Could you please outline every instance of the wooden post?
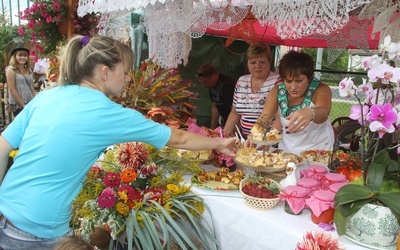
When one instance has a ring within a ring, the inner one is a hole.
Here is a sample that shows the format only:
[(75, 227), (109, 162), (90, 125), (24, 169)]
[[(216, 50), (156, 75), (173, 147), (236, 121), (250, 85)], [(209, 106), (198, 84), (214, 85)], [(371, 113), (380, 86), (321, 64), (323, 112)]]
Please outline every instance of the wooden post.
[(71, 17), (72, 15), (75, 11), (75, 7), (78, 3), (79, 0), (68, 0), (68, 3), (69, 7), (67, 20), (68, 26), (68, 30), (67, 37), (69, 41), (72, 37), (74, 30), (74, 26), (72, 22), (72, 18)]

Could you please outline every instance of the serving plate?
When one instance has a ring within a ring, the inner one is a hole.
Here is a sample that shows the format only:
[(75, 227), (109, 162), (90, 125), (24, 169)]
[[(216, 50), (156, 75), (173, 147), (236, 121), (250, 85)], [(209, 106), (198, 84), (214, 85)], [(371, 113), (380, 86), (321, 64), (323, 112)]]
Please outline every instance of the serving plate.
[(240, 182), (244, 177), (245, 173), (241, 170), (236, 170), (233, 172), (229, 172), (229, 168), (222, 167), (217, 170), (213, 171), (209, 171), (194, 175), (191, 179), (191, 183), (196, 186), (205, 189), (223, 191), (238, 190)]
[(351, 241), (359, 245), (366, 247), (370, 249), (383, 250), (395, 250), (396, 248), (396, 243), (392, 244), (394, 245), (386, 246), (379, 246), (381, 247), (370, 245), (366, 243), (359, 241), (358, 237), (354, 235), (348, 230), (347, 230), (345, 235), (344, 236)]
[(302, 157), (307, 161), (309, 165), (322, 165), (327, 166), (329, 163), (332, 153), (332, 151), (324, 150), (307, 150), (301, 152), (300, 155)]
[(215, 191), (234, 191), (239, 189), (238, 185), (234, 185), (233, 183), (224, 183), (216, 181), (208, 181), (201, 183), (192, 181), (192, 184), (200, 188)]
[(239, 150), (235, 159), (234, 159), (237, 165), (259, 172), (264, 172), (268, 173), (285, 171), (288, 162), (293, 162), (298, 165), (304, 159), (294, 154), (289, 153), (279, 149), (265, 151), (265, 152), (249, 148), (245, 148)]
[(213, 159), (214, 156), (212, 150), (207, 150), (195, 151), (189, 150), (175, 149), (167, 147), (165, 147), (159, 151), (158, 154), (160, 157), (168, 160), (177, 161), (192, 162), (205, 163), (209, 163), (209, 161)]
[(250, 133), (248, 136), (248, 140), (249, 139), (251, 143), (261, 146), (270, 146), (278, 144), (282, 139), (276, 140), (259, 140), (253, 139), (252, 135)]

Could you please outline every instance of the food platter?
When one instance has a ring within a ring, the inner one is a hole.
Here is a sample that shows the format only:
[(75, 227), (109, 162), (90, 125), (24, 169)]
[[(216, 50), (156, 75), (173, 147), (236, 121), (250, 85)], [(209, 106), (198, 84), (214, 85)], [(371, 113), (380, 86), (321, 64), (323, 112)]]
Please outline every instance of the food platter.
[(227, 191), (238, 190), (240, 182), (244, 177), (244, 174), (242, 170), (237, 170), (233, 172), (229, 172), (229, 168), (225, 167), (221, 167), (216, 171), (209, 171), (194, 175), (191, 179), (191, 183), (195, 186), (205, 189), (216, 191)]
[(332, 151), (324, 150), (307, 150), (301, 152), (300, 155), (302, 157), (307, 161), (309, 165), (322, 165), (327, 166), (329, 163), (332, 153)]
[(158, 154), (160, 157), (168, 160), (177, 161), (191, 162), (208, 163), (214, 156), (212, 150), (203, 150), (195, 151), (189, 150), (175, 149), (167, 147), (165, 147), (159, 151)]
[(299, 165), (303, 160), (302, 158), (294, 154), (289, 153), (279, 149), (264, 151), (258, 151), (253, 148), (243, 148), (238, 151), (235, 161), (238, 165), (258, 172), (265, 172), (267, 173), (284, 171), (286, 169), (287, 163), (292, 162)]
[(248, 137), (251, 143), (262, 146), (270, 146), (278, 144), (281, 140), (282, 139), (276, 140), (261, 140), (253, 139), (252, 135), (250, 134)]

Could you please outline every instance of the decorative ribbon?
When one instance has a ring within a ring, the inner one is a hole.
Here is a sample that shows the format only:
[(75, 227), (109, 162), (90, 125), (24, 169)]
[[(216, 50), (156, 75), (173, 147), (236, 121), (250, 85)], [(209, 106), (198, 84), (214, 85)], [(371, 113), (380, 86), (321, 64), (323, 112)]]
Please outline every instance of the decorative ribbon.
[(306, 201), (305, 203), (306, 197), (297, 197), (297, 191), (293, 191), (289, 193), (284, 192), (286, 191), (280, 191), (282, 192), (278, 195), (282, 201), (286, 201), (289, 206), (293, 212), (295, 214), (299, 214), (306, 206)]

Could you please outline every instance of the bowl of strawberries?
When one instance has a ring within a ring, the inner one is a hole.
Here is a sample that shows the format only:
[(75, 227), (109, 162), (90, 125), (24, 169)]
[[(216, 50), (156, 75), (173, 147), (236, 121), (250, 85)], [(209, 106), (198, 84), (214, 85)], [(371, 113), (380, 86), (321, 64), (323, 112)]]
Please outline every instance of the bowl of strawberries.
[(245, 200), (245, 204), (250, 207), (259, 210), (266, 210), (270, 209), (274, 207), (279, 203), (280, 199), (278, 195), (282, 189), (278, 182), (263, 176), (251, 176), (244, 179), (240, 182), (239, 189)]

